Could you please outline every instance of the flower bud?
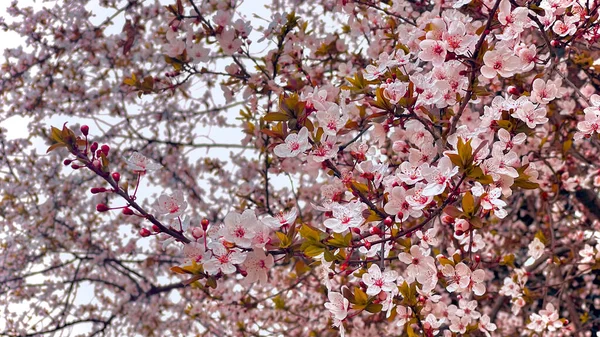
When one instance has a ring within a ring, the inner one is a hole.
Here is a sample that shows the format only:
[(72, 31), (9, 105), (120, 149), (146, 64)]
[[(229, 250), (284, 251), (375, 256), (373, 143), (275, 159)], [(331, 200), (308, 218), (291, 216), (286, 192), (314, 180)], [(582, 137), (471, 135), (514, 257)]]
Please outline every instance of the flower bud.
[(372, 245), (371, 242), (367, 241), (364, 242), (364, 246), (366, 249), (370, 249)]
[(93, 187), (95, 188), (91, 188), (90, 192), (93, 194), (95, 194), (102, 193), (107, 191), (107, 189), (103, 187)]
[(108, 155), (110, 148), (108, 145), (105, 144), (101, 146), (100, 149), (104, 154), (105, 156), (109, 156)]
[(210, 223), (208, 219), (204, 218), (201, 221), (201, 225), (204, 231), (206, 231)]
[(125, 215), (132, 215), (134, 214), (133, 210), (129, 209), (131, 208), (126, 207), (124, 209), (123, 207), (122, 213)]
[(91, 146), (90, 145), (90, 149), (93, 153), (94, 152), (98, 149), (98, 144), (97, 142), (93, 142)]
[(202, 238), (204, 235), (204, 230), (202, 228), (198, 227), (194, 227), (192, 230), (192, 236), (196, 239)]
[(388, 216), (388, 217), (385, 218), (384, 221), (385, 226), (390, 227), (392, 226), (394, 222), (393, 222), (392, 218)]
[(112, 176), (112, 177), (115, 181), (116, 182), (118, 183), (120, 179), (120, 174), (117, 172), (113, 172), (111, 176)]
[(67, 166), (71, 164), (72, 162), (73, 161), (69, 159), (65, 159), (63, 162), (64, 165)]
[(143, 228), (139, 230), (139, 234), (143, 237), (147, 237), (151, 235), (151, 233), (148, 229), (144, 228)]
[(89, 126), (85, 125), (82, 125), (80, 128), (80, 130), (84, 136), (88, 136), (89, 130)]
[(379, 227), (378, 227), (375, 226), (370, 228), (370, 233), (373, 234), (377, 235), (382, 236), (383, 233)]
[(154, 224), (152, 226), (152, 230), (156, 233), (162, 232), (161, 231), (161, 230), (158, 225)]
[(99, 212), (106, 212), (110, 210), (108, 206), (106, 204), (100, 203), (101, 204), (97, 204), (96, 209)]
[(81, 166), (74, 163), (72, 163), (71, 166), (72, 169), (77, 170), (75, 169), (80, 169), (81, 167)]

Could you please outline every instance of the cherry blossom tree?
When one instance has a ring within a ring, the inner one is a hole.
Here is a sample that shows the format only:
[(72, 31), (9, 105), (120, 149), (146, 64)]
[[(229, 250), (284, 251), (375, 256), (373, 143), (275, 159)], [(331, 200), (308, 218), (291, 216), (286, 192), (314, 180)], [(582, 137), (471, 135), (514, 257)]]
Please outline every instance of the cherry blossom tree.
[(600, 0), (460, 0), (454, 1), (276, 0), (257, 12), (253, 1), (227, 0), (118, 1), (60, 1), (31, 9), (14, 0), (0, 26), (23, 39), (23, 46), (6, 50), (0, 76), (4, 128), (17, 116), (28, 120), (28, 133), (13, 138), (0, 128), (0, 295), (2, 336), (104, 335), (109, 336), (345, 336), (592, 336), (600, 327), (600, 198), (600, 135)]

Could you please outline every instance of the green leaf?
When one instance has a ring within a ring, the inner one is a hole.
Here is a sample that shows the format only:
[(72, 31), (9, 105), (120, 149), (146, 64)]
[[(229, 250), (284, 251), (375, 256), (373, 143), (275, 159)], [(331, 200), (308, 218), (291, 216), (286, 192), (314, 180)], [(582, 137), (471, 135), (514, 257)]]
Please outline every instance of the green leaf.
[(463, 211), (467, 216), (471, 217), (473, 214), (475, 210), (475, 203), (474, 198), (471, 192), (467, 191), (464, 195), (462, 201), (462, 207)]
[(368, 302), (368, 296), (361, 288), (357, 287), (355, 289), (354, 287), (354, 292), (355, 304), (362, 305), (366, 305)]

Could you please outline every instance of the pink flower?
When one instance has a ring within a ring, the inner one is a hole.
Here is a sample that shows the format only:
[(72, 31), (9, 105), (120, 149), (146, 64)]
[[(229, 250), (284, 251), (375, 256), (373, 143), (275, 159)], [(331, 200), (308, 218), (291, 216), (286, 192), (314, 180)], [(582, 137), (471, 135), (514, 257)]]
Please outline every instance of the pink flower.
[(397, 326), (401, 328), (412, 319), (413, 315), (412, 309), (409, 307), (407, 307), (400, 305), (396, 307), (396, 310), (398, 319)]
[(530, 98), (532, 102), (536, 103), (547, 104), (554, 99), (555, 99), (558, 94), (558, 90), (554, 82), (550, 81), (546, 82), (539, 78), (534, 80), (532, 88), (533, 89)]
[(424, 284), (429, 283), (430, 279), (429, 270), (436, 270), (435, 262), (433, 257), (424, 255), (420, 247), (416, 245), (412, 245), (410, 249), (410, 253), (403, 252), (398, 255), (399, 260), (404, 263), (408, 265), (407, 270), (407, 276), (408, 274), (407, 282), (412, 283), (416, 279), (419, 283)]
[(130, 157), (126, 161), (128, 168), (135, 173), (143, 174), (149, 171), (154, 171), (160, 169), (162, 166), (144, 156), (138, 152), (133, 152)]
[(206, 254), (206, 251), (204, 245), (198, 242), (190, 242), (183, 247), (183, 254), (189, 259), (194, 262), (201, 263)]
[(157, 214), (162, 215), (166, 214), (165, 219), (174, 219), (182, 215), (188, 204), (184, 200), (183, 191), (175, 191), (170, 195), (162, 194), (157, 201), (154, 206)]
[(284, 143), (278, 145), (274, 148), (274, 152), (277, 156), (285, 158), (286, 157), (296, 157), (301, 153), (311, 148), (308, 139), (308, 128), (304, 127), (296, 134), (289, 134), (286, 138)]
[(471, 269), (464, 263), (460, 262), (454, 267), (449, 264), (443, 266), (441, 270), (443, 275), (448, 278), (448, 284), (446, 288), (448, 292), (453, 292), (457, 291), (461, 292), (467, 289), (470, 283), (471, 277)]
[(393, 289), (397, 287), (396, 283), (395, 283), (398, 276), (397, 272), (392, 270), (390, 271), (386, 271), (382, 273), (380, 267), (376, 264), (372, 264), (367, 273), (362, 275), (362, 280), (367, 286), (367, 295), (373, 296), (378, 294), (382, 291), (389, 292), (393, 291)]
[(319, 122), (319, 126), (323, 128), (325, 135), (336, 136), (337, 132), (344, 126), (348, 118), (348, 116), (343, 112), (341, 112), (339, 106), (336, 104), (332, 104), (325, 110), (320, 110), (316, 112), (316, 117)]
[(434, 66), (440, 66), (445, 60), (447, 53), (447, 47), (446, 43), (442, 41), (432, 40), (427, 39), (420, 42), (419, 46), (421, 49), (418, 56), (421, 60), (426, 61), (431, 61)]
[(292, 209), (288, 212), (280, 212), (275, 215), (275, 217), (268, 215), (261, 220), (263, 224), (264, 224), (270, 228), (274, 229), (278, 229), (282, 226), (286, 225), (290, 225), (294, 223), (296, 219), (297, 215), (297, 211), (296, 207), (292, 207)]
[(497, 326), (493, 323), (490, 322), (490, 318), (489, 316), (484, 314), (485, 315), (482, 315), (479, 321), (479, 330), (483, 332), (486, 336), (487, 337), (491, 337), (491, 334), (488, 332), (494, 332), (497, 328)]
[(435, 196), (443, 193), (445, 190), (452, 177), (458, 173), (458, 167), (454, 166), (449, 158), (444, 155), (439, 161), (437, 167), (427, 167), (423, 168), (422, 173), (428, 183), (426, 187), (423, 190), (422, 195), (427, 196)]
[(335, 319), (339, 320), (343, 320), (347, 317), (349, 302), (341, 293), (335, 292), (329, 292), (328, 295), (329, 302), (325, 303), (325, 307), (328, 309)]
[(246, 210), (241, 214), (235, 212), (231, 212), (226, 215), (224, 221), (224, 225), (218, 233), (223, 236), (223, 239), (229, 242), (235, 243), (238, 247), (249, 248), (258, 228), (258, 221), (253, 210)]
[(498, 74), (503, 77), (509, 77), (513, 75), (515, 70), (519, 67), (520, 62), (519, 58), (515, 56), (509, 51), (496, 50), (492, 50), (485, 53), (483, 57), (484, 64), (481, 68), (481, 74), (485, 77), (489, 79), (493, 78)]
[(527, 100), (521, 107), (517, 108), (515, 112), (510, 116), (512, 116), (521, 120), (525, 122), (529, 128), (535, 128), (539, 124), (543, 124), (548, 122), (548, 118), (546, 116), (546, 107), (537, 107), (531, 102)]
[(230, 250), (224, 246), (219, 242), (211, 242), (208, 247), (212, 250), (213, 256), (204, 263), (204, 269), (208, 274), (213, 275), (218, 274), (220, 271), (224, 274), (233, 274), (236, 270), (235, 265), (240, 264), (245, 260), (246, 256), (237, 250)]
[(274, 259), (272, 255), (266, 255), (262, 249), (253, 249), (255, 250), (248, 254), (245, 261), (243, 265), (247, 274), (246, 278), (243, 280), (247, 284), (252, 284), (258, 281), (263, 284), (267, 284), (269, 270), (273, 267), (274, 263)]
[[(553, 27), (552, 28), (553, 32), (559, 35), (560, 36), (572, 35), (577, 29), (577, 27), (575, 23), (578, 19), (574, 16), (563, 16), (565, 17), (565, 21), (564, 22), (560, 20), (556, 20)], [(569, 19), (572, 18), (574, 19)]]
[(337, 233), (341, 233), (352, 227), (359, 227), (364, 222), (364, 218), (362, 216), (362, 212), (366, 207), (366, 205), (359, 201), (355, 200), (351, 202), (343, 205), (336, 203), (332, 205), (333, 218), (326, 219), (324, 222), (324, 226), (332, 230)]

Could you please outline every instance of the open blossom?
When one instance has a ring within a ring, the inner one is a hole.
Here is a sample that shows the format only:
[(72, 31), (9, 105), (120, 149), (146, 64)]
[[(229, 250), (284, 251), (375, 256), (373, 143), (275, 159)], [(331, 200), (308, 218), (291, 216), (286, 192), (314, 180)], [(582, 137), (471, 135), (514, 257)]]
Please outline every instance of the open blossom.
[(530, 98), (533, 103), (547, 104), (558, 96), (558, 89), (553, 81), (546, 82), (542, 79), (538, 78), (533, 82), (531, 96)]
[(398, 275), (396, 271), (392, 270), (386, 271), (382, 273), (380, 267), (376, 264), (372, 264), (367, 273), (362, 275), (362, 281), (367, 285), (367, 289), (366, 294), (373, 296), (379, 294), (381, 291), (390, 292), (395, 288), (397, 288), (396, 282)]
[(429, 271), (434, 271), (436, 270), (434, 258), (428, 255), (424, 255), (422, 249), (416, 245), (410, 247), (410, 253), (403, 252), (398, 255), (400, 261), (408, 265), (407, 270), (407, 282), (412, 283), (416, 279), (419, 283), (424, 284), (428, 283), (431, 279)]
[(285, 142), (276, 146), (273, 151), (277, 156), (285, 158), (286, 157), (295, 157), (307, 150), (311, 148), (311, 146), (308, 140), (308, 129), (304, 126), (297, 134), (293, 133), (288, 135), (285, 140)]
[(446, 288), (449, 292), (453, 292), (457, 291), (461, 292), (467, 289), (470, 283), (471, 279), (471, 270), (468, 266), (461, 262), (455, 266), (455, 267), (449, 264), (443, 266), (441, 271), (444, 276), (448, 278), (448, 284)]
[(255, 249), (248, 254), (244, 262), (243, 266), (247, 274), (246, 278), (244, 280), (246, 284), (251, 284), (257, 282), (257, 281), (263, 284), (267, 284), (269, 270), (273, 267), (274, 263), (274, 257), (270, 254), (266, 255), (262, 249)]
[(317, 111), (316, 116), (317, 120), (319, 121), (319, 125), (323, 128), (325, 135), (336, 136), (337, 132), (344, 126), (348, 118), (347, 113), (340, 111), (340, 107), (336, 104), (332, 104), (325, 110), (321, 110)]
[(337, 233), (341, 233), (352, 227), (359, 227), (363, 223), (364, 219), (362, 216), (362, 211), (367, 206), (359, 201), (354, 200), (352, 202), (345, 204), (336, 203), (332, 205), (333, 217), (325, 220), (324, 223), (325, 227), (330, 229)]
[(397, 326), (401, 327), (401, 328), (412, 319), (413, 315), (412, 308), (400, 305), (396, 307), (396, 310), (398, 319)]
[(138, 152), (133, 152), (130, 156), (126, 161), (128, 168), (134, 172), (134, 173), (138, 173), (142, 174), (150, 171), (154, 171), (159, 169), (163, 166), (149, 159)]
[(600, 95), (594, 94), (590, 99), (592, 106), (584, 109), (585, 116), (583, 121), (578, 122), (577, 125), (578, 132), (576, 132), (574, 136), (574, 140), (579, 140), (585, 137), (589, 137), (595, 132), (597, 133), (600, 128)]
[(520, 63), (519, 58), (509, 51), (492, 50), (485, 53), (483, 57), (484, 64), (481, 68), (481, 74), (485, 77), (490, 79), (496, 77), (497, 74), (503, 77), (509, 77), (513, 75)]
[(258, 221), (253, 210), (246, 210), (241, 214), (235, 212), (231, 212), (226, 215), (224, 221), (224, 225), (219, 232), (223, 237), (224, 240), (234, 243), (240, 247), (248, 248), (251, 246), (252, 240), (256, 234), (258, 227)]
[(414, 209), (409, 203), (406, 198), (411, 195), (412, 191), (411, 190), (407, 191), (402, 186), (397, 186), (392, 189), (388, 203), (385, 204), (384, 208), (385, 212), (396, 217), (398, 220), (403, 222), (407, 220), (409, 216), (417, 218), (422, 215), (422, 211), (419, 209)]
[(539, 238), (536, 237), (528, 246), (528, 256), (530, 256), (530, 258), (526, 261), (524, 265), (527, 266), (531, 265), (538, 259), (543, 255), (545, 249), (545, 245), (541, 242)]
[(192, 261), (198, 263), (202, 263), (203, 259), (206, 257), (207, 253), (205, 249), (204, 244), (197, 242), (190, 242), (184, 246), (182, 251), (185, 256)]
[(236, 266), (244, 262), (246, 255), (235, 249), (228, 249), (220, 242), (212, 242), (207, 246), (211, 249), (213, 257), (204, 261), (204, 270), (209, 274), (214, 275), (220, 272), (224, 274), (233, 274), (236, 270)]
[(546, 116), (546, 108), (542, 106), (543, 107), (536, 107), (532, 102), (526, 101), (521, 107), (516, 109), (512, 116), (521, 120), (525, 122), (529, 128), (535, 128), (539, 124), (543, 124), (548, 122), (548, 118)]
[(335, 292), (329, 292), (328, 295), (329, 302), (325, 303), (325, 307), (329, 310), (335, 319), (340, 320), (344, 320), (347, 316), (348, 312), (349, 302), (341, 293)]
[(447, 46), (445, 42), (436, 40), (431, 40), (427, 39), (420, 42), (419, 47), (420, 45), (421, 50), (418, 55), (419, 58), (424, 61), (431, 61), (433, 65), (437, 66), (441, 65), (444, 61), (446, 57), (447, 53)]
[(156, 211), (157, 215), (165, 215), (165, 219), (173, 219), (181, 216), (187, 207), (188, 203), (184, 201), (183, 191), (176, 191), (169, 195), (163, 193), (156, 202), (154, 207)]
[(446, 188), (452, 177), (458, 173), (458, 167), (454, 166), (451, 161), (448, 157), (444, 156), (439, 161), (437, 167), (427, 167), (423, 168), (422, 173), (428, 183), (426, 187), (423, 190), (422, 195), (427, 196), (435, 196), (443, 193)]
[(282, 226), (286, 225), (290, 225), (294, 223), (296, 219), (297, 215), (297, 211), (296, 207), (292, 207), (289, 212), (279, 212), (273, 216), (267, 215), (260, 221), (264, 224), (270, 228), (274, 229), (278, 229)]

